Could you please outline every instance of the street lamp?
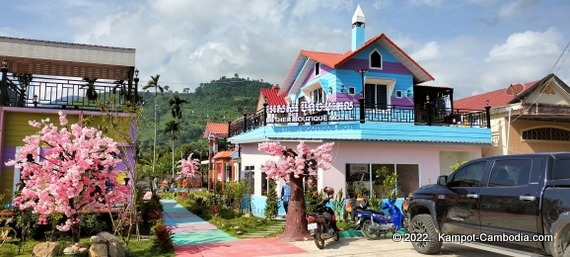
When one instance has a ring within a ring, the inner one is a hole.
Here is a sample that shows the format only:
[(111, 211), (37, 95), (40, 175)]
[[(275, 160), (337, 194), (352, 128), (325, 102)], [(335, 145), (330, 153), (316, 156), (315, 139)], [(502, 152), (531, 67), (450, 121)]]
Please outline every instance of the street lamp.
[(360, 123), (364, 123), (365, 122), (365, 118), (364, 99), (364, 93), (365, 87), (364, 74), (369, 71), (366, 69), (362, 69), (354, 71), (360, 74), (361, 74), (362, 87), (361, 89), (359, 102), (360, 114)]
[(139, 74), (139, 70), (137, 69), (136, 68), (134, 72), (135, 76), (134, 80), (135, 84), (135, 90), (134, 94), (133, 107), (136, 103), (138, 106), (138, 84), (139, 80), (138, 76)]

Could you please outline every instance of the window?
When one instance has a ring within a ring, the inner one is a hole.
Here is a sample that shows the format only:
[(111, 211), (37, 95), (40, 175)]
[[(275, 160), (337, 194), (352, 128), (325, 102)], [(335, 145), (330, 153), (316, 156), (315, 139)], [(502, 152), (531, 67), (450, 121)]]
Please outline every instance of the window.
[(419, 188), (419, 166), (416, 164), (397, 164), (389, 163), (381, 164), (359, 163), (348, 163), (345, 165), (346, 171), (346, 188), (348, 197), (355, 197), (358, 195), (366, 195), (370, 196), (370, 192), (372, 192), (379, 197), (384, 197), (390, 193), (390, 189), (384, 187), (385, 174), (396, 174), (396, 189), (399, 197), (404, 197), (409, 193)]
[(532, 129), (524, 131), (523, 132), (522, 138), (526, 140), (541, 140), (564, 141), (570, 141), (570, 131), (562, 129), (556, 128), (535, 128), (537, 129)]
[(553, 169), (552, 180), (570, 179), (570, 159), (559, 159), (554, 162)]
[(267, 196), (267, 191), (269, 187), (269, 180), (267, 178), (267, 174), (264, 172), (262, 172), (262, 177), (261, 181), (262, 185), (262, 196)]
[(484, 169), (486, 162), (476, 162), (463, 167), (458, 170), (452, 174), (453, 178), (450, 184), (450, 187), (479, 187), (480, 182), (483, 175)]
[(325, 91), (321, 88), (318, 88), (310, 93), (310, 96), (314, 104), (315, 103), (325, 103), (326, 101), (326, 95)]
[(355, 87), (348, 87), (348, 91), (349, 95), (354, 95), (355, 93)]
[(402, 98), (402, 91), (400, 90), (396, 90), (396, 98)]
[(383, 84), (365, 84), (365, 90), (364, 94), (365, 102), (365, 108), (380, 109), (385, 109), (387, 106), (387, 86)]
[(494, 166), (491, 172), (489, 180), (489, 187), (519, 186), (529, 185), (529, 183), (532, 161), (528, 159), (524, 160), (518, 159), (514, 159), (510, 160), (500, 160), (496, 161)]
[(321, 63), (317, 62), (314, 65), (314, 72), (315, 76), (321, 75), (320, 74), (320, 64)]
[(369, 60), (371, 69), (382, 69), (382, 57), (378, 50), (374, 50), (370, 55), (370, 59)]

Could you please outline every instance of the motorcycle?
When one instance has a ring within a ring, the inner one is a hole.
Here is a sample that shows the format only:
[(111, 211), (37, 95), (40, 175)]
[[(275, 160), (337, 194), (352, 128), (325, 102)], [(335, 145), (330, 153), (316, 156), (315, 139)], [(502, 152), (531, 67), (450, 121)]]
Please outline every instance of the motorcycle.
[(389, 214), (385, 215), (383, 211), (365, 210), (359, 210), (356, 212), (357, 220), (356, 225), (355, 223), (356, 228), (361, 230), (362, 235), (368, 239), (374, 240), (379, 238), (383, 234), (398, 231), (405, 223), (404, 216), (398, 207), (394, 205), (395, 200), (391, 199), (383, 203), (382, 209), (385, 210), (387, 209)]
[(327, 197), (316, 204), (311, 212), (306, 213), (307, 224), (308, 222), (307, 228), (309, 232), (314, 238), (315, 244), (319, 249), (323, 249), (325, 244), (325, 240), (332, 238), (334, 241), (338, 241), (340, 238), (340, 232), (336, 225), (336, 217), (332, 208), (325, 205), (330, 201), (331, 197)]

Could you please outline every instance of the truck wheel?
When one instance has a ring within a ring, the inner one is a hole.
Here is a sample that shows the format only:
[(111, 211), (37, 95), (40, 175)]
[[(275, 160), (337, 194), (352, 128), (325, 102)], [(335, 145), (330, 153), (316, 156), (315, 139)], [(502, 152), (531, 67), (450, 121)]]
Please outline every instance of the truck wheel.
[(441, 249), (443, 242), (438, 240), (438, 233), (436, 228), (433, 222), (431, 215), (427, 214), (419, 214), (413, 217), (410, 225), (411, 231), (408, 233), (416, 233), (421, 234), (428, 233), (428, 241), (419, 241), (411, 242), (414, 248), (418, 253), (427, 254), (433, 254), (437, 252)]

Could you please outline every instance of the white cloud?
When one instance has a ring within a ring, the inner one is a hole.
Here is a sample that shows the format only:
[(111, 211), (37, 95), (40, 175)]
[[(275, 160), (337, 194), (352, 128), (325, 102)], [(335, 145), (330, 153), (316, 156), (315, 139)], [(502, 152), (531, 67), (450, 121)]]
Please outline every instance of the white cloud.
[(379, 10), (386, 9), (392, 6), (393, 4), (391, 0), (378, 0), (374, 1), (373, 5), (374, 8)]
[(419, 61), (434, 59), (439, 55), (439, 46), (437, 42), (433, 41), (429, 42), (427, 42), (422, 48), (415, 52), (411, 54), (411, 56), (414, 60)]
[(499, 17), (504, 18), (509, 18), (516, 14), (517, 14), (523, 11), (531, 8), (540, 2), (542, 0), (519, 0), (521, 1), (516, 1), (509, 3), (503, 4), (499, 12)]
[(487, 59), (487, 62), (501, 60), (527, 58), (525, 57), (541, 56), (547, 54), (555, 54), (559, 53), (559, 49), (557, 45), (563, 38), (562, 34), (556, 31), (556, 30), (553, 26), (544, 32), (527, 31), (523, 33), (516, 33), (509, 36), (505, 44), (501, 45), (495, 46), (491, 50)]

